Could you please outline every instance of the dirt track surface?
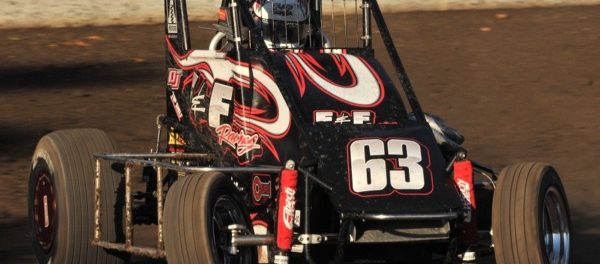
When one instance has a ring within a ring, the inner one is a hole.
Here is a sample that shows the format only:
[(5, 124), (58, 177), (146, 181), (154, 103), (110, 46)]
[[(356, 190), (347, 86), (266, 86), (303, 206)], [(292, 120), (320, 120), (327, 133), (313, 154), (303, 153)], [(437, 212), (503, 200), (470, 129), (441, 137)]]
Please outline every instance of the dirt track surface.
[[(572, 211), (574, 263), (595, 263), (600, 236), (600, 56), (600, 6), (538, 9), (401, 13), (387, 15), (390, 27), (422, 104), (426, 111), (440, 115), (466, 135), (470, 157), (498, 168), (520, 161), (541, 161), (553, 164), (558, 170), (565, 185)], [(162, 25), (150, 26), (52, 29), (0, 30), (0, 170), (0, 263), (25, 263), (34, 262), (26, 222), (26, 193), (30, 157), (40, 136), (53, 130), (67, 128), (94, 127), (106, 130), (118, 140), (123, 150), (131, 152), (147, 152), (153, 145), (155, 116), (165, 110)], [(210, 33), (195, 28), (196, 47), (205, 47)], [(509, 14), (507, 19), (497, 19), (497, 13)]]

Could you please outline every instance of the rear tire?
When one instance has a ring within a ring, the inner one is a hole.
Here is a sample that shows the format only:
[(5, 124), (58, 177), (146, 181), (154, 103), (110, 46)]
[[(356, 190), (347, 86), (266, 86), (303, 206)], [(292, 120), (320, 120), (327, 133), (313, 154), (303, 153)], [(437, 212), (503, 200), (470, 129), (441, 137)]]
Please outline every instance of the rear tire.
[(493, 200), (492, 213), (492, 222), (494, 249), (497, 263), (568, 263), (570, 255), (570, 221), (569, 210), (565, 192), (559, 177), (554, 169), (548, 165), (537, 163), (524, 163), (507, 167), (501, 172)]
[(239, 252), (236, 256), (227, 253), (226, 247), (230, 246), (231, 235), (227, 227), (232, 224), (241, 224), (252, 230), (248, 213), (238, 191), (226, 175), (216, 172), (209, 172), (204, 174), (188, 176), (179, 179), (168, 191), (165, 203), (164, 218), (164, 236), (167, 259), (169, 263), (253, 263), (257, 262), (256, 247), (239, 247)]
[[(34, 153), (29, 181), (28, 202), (29, 221), (32, 229), (33, 245), (34, 251), (39, 263), (120, 263), (123, 259), (105, 250), (91, 245), (94, 231), (94, 201), (95, 189), (94, 185), (95, 165), (93, 154), (98, 153), (118, 152), (117, 144), (105, 132), (94, 129), (76, 129), (55, 131), (43, 137), (39, 142)], [(120, 175), (111, 169), (107, 162), (101, 169), (103, 174), (102, 187), (102, 229), (103, 239), (113, 242), (124, 237), (121, 228), (120, 216), (121, 208), (117, 200), (119, 189)]]

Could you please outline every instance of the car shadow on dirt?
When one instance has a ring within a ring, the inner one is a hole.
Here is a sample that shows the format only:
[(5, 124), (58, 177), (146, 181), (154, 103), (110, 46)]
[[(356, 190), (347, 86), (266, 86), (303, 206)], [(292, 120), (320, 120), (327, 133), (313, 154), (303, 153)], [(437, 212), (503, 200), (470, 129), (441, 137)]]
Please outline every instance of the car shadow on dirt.
[[(0, 242), (0, 259), (2, 264), (20, 264), (37, 263), (31, 244), (32, 239), (27, 218), (17, 218), (6, 215), (0, 215)], [(149, 263), (150, 264), (162, 264), (167, 262), (163, 260), (155, 260), (155, 259), (133, 256), (128, 263), (135, 264)]]
[(164, 73), (164, 69), (160, 62), (124, 62), (123, 61), (107, 63), (54, 65), (42, 66), (12, 67), (0, 67), (0, 82), (3, 87), (3, 91), (16, 90), (26, 88), (42, 88), (45, 90), (52, 89), (79, 88), (89, 86), (98, 87), (149, 81), (160, 81)]
[(31, 245), (31, 235), (28, 228), (27, 219), (25, 218), (13, 218), (2, 214), (0, 221), (0, 245), (0, 260), (4, 263), (36, 263)]
[[(600, 241), (600, 230), (596, 226), (600, 217), (600, 215), (579, 210), (571, 210), (571, 227), (572, 231), (571, 242), (571, 247), (572, 251), (571, 254), (573, 263), (598, 263), (596, 262), (591, 262), (589, 256), (594, 256), (598, 255), (598, 250), (597, 246), (589, 246), (592, 245), (597, 245), (597, 241)], [(574, 208), (573, 203), (569, 207)]]
[(38, 141), (41, 137), (51, 131), (43, 128), (37, 129), (27, 129), (15, 127), (11, 127), (0, 125), (0, 164), (18, 162), (25, 160), (29, 161), (29, 158), (33, 152)]

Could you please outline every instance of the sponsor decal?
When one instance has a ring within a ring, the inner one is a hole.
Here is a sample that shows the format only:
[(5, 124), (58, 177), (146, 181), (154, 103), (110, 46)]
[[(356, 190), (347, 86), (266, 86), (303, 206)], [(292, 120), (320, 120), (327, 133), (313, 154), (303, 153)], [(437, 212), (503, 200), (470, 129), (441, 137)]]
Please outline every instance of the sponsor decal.
[(477, 219), (476, 215), (477, 211), (476, 206), (475, 192), (473, 184), (473, 169), (471, 161), (467, 160), (457, 161), (454, 164), (454, 173), (453, 177), (456, 185), (462, 195), (464, 208), (467, 213), (464, 220), (466, 224), (465, 231), (459, 238), (459, 243), (466, 245), (476, 243), (477, 237)]
[(221, 83), (215, 83), (212, 89), (210, 100), (208, 116), (208, 123), (210, 127), (217, 128), (222, 124), (221, 117), (229, 117), (230, 115), (233, 96), (233, 87), (229, 85)]
[(206, 107), (204, 107), (204, 103), (205, 95), (203, 94), (195, 94), (197, 95), (191, 97), (191, 110), (193, 113), (195, 118), (196, 118), (200, 115), (199, 114), (207, 112), (206, 111)]
[[(239, 133), (238, 129), (243, 129), (244, 133), (258, 136), (260, 145), (271, 153), (276, 160), (280, 160), (279, 154), (276, 149), (273, 140), (285, 138), (291, 128), (291, 112), (283, 95), (272, 75), (259, 65), (248, 64), (226, 57), (226, 53), (211, 53), (207, 55), (205, 51), (195, 50), (184, 55), (179, 55), (173, 46), (170, 40), (167, 36), (166, 41), (170, 53), (177, 66), (190, 75), (184, 81), (181, 89), (190, 95), (189, 99), (190, 107), (189, 115), (191, 123), (198, 129), (206, 125), (215, 130), (223, 124), (229, 124)], [(250, 102), (241, 100), (237, 93), (247, 93), (257, 97)], [(262, 157), (262, 153), (238, 161), (242, 164), (246, 164), (256, 158)], [(185, 91), (190, 87), (190, 92)]]
[(202, 127), (208, 123), (206, 114), (208, 105), (205, 99), (207, 98), (206, 94), (207, 88), (209, 85), (204, 77), (196, 72), (192, 72), (190, 76), (184, 80), (183, 90), (184, 94), (188, 88), (189, 90), (189, 104), (190, 106), (188, 111), (190, 122), (198, 129), (202, 129)]
[(470, 188), (470, 184), (462, 179), (457, 179), (456, 183), (464, 198), (465, 198), (465, 202), (469, 203), (468, 201), (470, 198), (470, 194), (471, 190)]
[(167, 85), (173, 90), (178, 90), (179, 88), (182, 75), (182, 71), (181, 69), (169, 68), (168, 70), (168, 74)]
[[(187, 115), (196, 129), (209, 128), (216, 130), (220, 125), (229, 124), (237, 133), (243, 130), (246, 135), (257, 135), (259, 139), (258, 144), (272, 154), (276, 160), (280, 160), (279, 154), (276, 149), (273, 140), (283, 139), (289, 133), (292, 124), (291, 113), (286, 101), (272, 74), (260, 66), (237, 61), (227, 57), (225, 53), (206, 53), (206, 51), (195, 50), (183, 55), (178, 54), (168, 37), (166, 37), (167, 47), (178, 68), (182, 69), (187, 77), (182, 82), (181, 89), (188, 95), (189, 111)], [(246, 164), (257, 158), (262, 157), (263, 152), (259, 154), (254, 153), (253, 157), (245, 157), (237, 160), (241, 164)], [(252, 96), (253, 100), (243, 100), (243, 93)]]
[(184, 146), (186, 143), (181, 133), (173, 132), (175, 131), (170, 131), (169, 134), (168, 145)]
[(294, 226), (296, 227), (300, 227), (301, 221), (301, 211), (299, 210), (295, 210), (294, 219)]
[(476, 209), (474, 190), (473, 187), (473, 177), (472, 166), (470, 161), (457, 161), (454, 165), (454, 180), (457, 186), (463, 197), (463, 201), (465, 209), (467, 209), (468, 213), (465, 219), (465, 222), (470, 223), (472, 219), (471, 213)]
[(172, 93), (170, 96), (170, 100), (172, 104), (174, 110), (176, 114), (179, 121), (181, 121), (183, 118), (183, 114), (178, 102), (178, 101), (174, 92), (172, 92)]
[(178, 23), (176, 11), (176, 5), (175, 0), (169, 0), (168, 8), (167, 21), (167, 33), (170, 34), (177, 34), (178, 32)]
[(218, 143), (222, 146), (223, 142), (235, 149), (238, 156), (241, 156), (253, 150), (257, 149), (261, 149), (261, 145), (258, 144), (259, 138), (258, 134), (247, 134), (242, 128), (239, 132), (234, 131), (231, 125), (227, 124), (224, 124), (217, 127), (216, 130)]
[(254, 202), (259, 204), (263, 203), (267, 201), (272, 198), (272, 193), (271, 180), (269, 175), (255, 175), (253, 179), (252, 186), (252, 192), (254, 200)]
[(349, 112), (345, 111), (338, 112), (331, 110), (315, 110), (313, 116), (313, 123), (331, 123), (339, 125), (348, 124), (359, 125), (374, 124), (376, 117), (376, 113), (372, 111), (364, 110), (354, 110)]
[(181, 133), (176, 132), (171, 130), (168, 135), (168, 152), (171, 153), (181, 153), (185, 152), (185, 147), (186, 143)]
[(469, 183), (461, 179), (456, 179), (456, 183), (460, 191), (463, 196), (463, 203), (465, 208), (468, 209), (468, 213), (464, 221), (468, 223), (471, 222), (471, 207), (469, 199), (470, 199), (470, 194), (471, 190), (470, 185)]
[(278, 198), (277, 228), (276, 232), (277, 236), (277, 246), (280, 250), (289, 251), (292, 246), (294, 221), (295, 215), (295, 204), (296, 206), (295, 194), (298, 186), (298, 171), (285, 169), (281, 172), (280, 181), (280, 186)]
[(283, 215), (283, 220), (285, 225), (287, 229), (292, 229), (295, 217), (295, 195), (296, 191), (294, 189), (290, 188), (285, 188), (285, 203)]

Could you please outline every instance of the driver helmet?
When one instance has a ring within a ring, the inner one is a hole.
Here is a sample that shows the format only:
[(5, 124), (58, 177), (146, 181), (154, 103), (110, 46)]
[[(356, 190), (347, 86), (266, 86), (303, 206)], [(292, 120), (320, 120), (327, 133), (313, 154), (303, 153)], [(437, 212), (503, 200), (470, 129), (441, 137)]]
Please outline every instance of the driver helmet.
[(309, 18), (309, 9), (307, 0), (256, 0), (252, 7), (252, 12), (256, 23), (262, 30), (264, 40), (268, 48), (282, 48), (286, 49), (301, 48), (305, 43), (309, 28), (308, 22)]

